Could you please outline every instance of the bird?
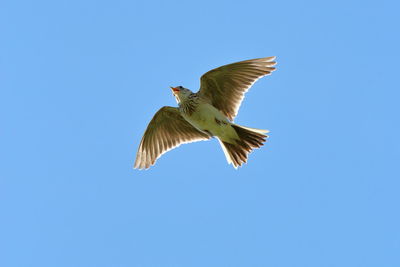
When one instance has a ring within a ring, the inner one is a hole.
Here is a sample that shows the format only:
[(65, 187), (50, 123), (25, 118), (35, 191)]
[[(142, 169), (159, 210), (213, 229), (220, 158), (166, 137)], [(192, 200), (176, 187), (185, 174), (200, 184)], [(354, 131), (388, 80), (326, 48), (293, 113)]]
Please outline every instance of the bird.
[(211, 70), (202, 75), (200, 79), (200, 90), (196, 93), (182, 86), (170, 87), (173, 95), (176, 99), (178, 107), (165, 106), (158, 110), (148, 125), (139, 145), (134, 165), (134, 169), (147, 169), (153, 165), (159, 157), (168, 151), (183, 144), (215, 138), (219, 141), (228, 163), (233, 165), (235, 169), (247, 162), (248, 156), (253, 149), (261, 147), (268, 137), (268, 130), (257, 129), (239, 125), (233, 122), (246, 93), (258, 79), (271, 74), (275, 69), (275, 57), (265, 57), (242, 61), (222, 66)]

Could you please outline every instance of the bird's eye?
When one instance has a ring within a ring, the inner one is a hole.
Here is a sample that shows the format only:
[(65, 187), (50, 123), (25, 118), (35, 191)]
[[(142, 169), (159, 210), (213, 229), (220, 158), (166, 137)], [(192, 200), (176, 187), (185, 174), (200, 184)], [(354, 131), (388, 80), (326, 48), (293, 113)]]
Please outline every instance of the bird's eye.
[(180, 86), (178, 87), (181, 89), (184, 87)]

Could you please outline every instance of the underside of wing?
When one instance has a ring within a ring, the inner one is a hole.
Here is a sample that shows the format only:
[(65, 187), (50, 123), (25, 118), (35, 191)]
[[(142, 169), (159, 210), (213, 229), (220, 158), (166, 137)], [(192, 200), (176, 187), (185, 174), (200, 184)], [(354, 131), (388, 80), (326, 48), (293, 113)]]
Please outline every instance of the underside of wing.
[(164, 153), (182, 144), (203, 140), (206, 140), (210, 138), (207, 134), (201, 132), (195, 128), (181, 116), (178, 108), (165, 106), (156, 113), (150, 122), (144, 134), (140, 144), (138, 150), (134, 166), (134, 168), (142, 169), (146, 169), (153, 165), (160, 156)]
[(271, 74), (276, 69), (272, 66), (276, 65), (275, 57), (267, 57), (265, 58), (253, 59), (230, 64), (214, 69), (204, 74), (201, 78), (201, 84), (199, 92), (199, 95), (209, 100), (211, 104), (221, 111), (225, 116), (231, 120), (237, 115), (237, 113), (245, 94), (252, 85), (259, 79), (264, 76)]

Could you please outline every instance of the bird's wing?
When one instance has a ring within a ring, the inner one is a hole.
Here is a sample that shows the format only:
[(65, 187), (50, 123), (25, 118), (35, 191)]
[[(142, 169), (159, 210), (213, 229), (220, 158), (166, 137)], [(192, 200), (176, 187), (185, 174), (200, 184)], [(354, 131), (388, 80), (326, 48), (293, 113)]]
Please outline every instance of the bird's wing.
[(210, 138), (208, 135), (198, 130), (194, 127), (182, 117), (178, 109), (174, 107), (164, 106), (156, 113), (150, 122), (143, 136), (139, 146), (134, 167), (140, 169), (146, 169), (153, 165), (158, 158), (164, 153), (182, 144), (203, 140), (206, 140)]
[(201, 84), (199, 92), (199, 96), (206, 98), (227, 117), (231, 120), (236, 116), (244, 96), (244, 95), (255, 82), (262, 77), (268, 75), (275, 70), (274, 65), (276, 64), (275, 57), (266, 57), (263, 58), (248, 60), (222, 66), (207, 72), (201, 78)]

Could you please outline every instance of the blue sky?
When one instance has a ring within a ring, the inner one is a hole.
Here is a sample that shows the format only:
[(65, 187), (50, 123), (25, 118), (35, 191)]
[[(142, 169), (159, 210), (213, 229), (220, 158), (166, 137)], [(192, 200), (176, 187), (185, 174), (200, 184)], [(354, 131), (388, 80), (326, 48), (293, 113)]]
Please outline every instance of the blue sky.
[[(5, 267), (46, 266), (73, 267), (132, 266), (136, 267), (215, 266), (334, 267), (400, 266), (399, 159), (399, 66), (398, 4), (394, 1), (132, 1), (19, 1), (0, 2), (0, 122), (1, 166), (0, 173), (0, 265)], [(168, 86), (182, 85), (196, 91), (199, 86), (199, 77), (208, 70), (232, 62), (266, 56), (277, 56), (277, 71), (256, 83), (247, 96), (235, 121), (246, 126), (269, 129), (271, 133), (269, 142), (251, 155), (248, 164), (236, 171), (228, 164), (216, 140), (185, 145), (167, 153), (148, 171), (132, 170), (137, 148), (145, 128), (156, 111), (164, 105), (177, 105)]]

